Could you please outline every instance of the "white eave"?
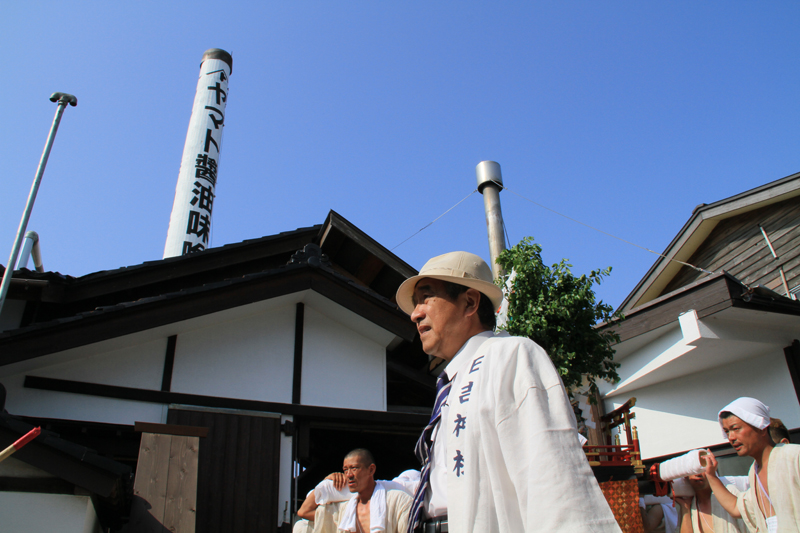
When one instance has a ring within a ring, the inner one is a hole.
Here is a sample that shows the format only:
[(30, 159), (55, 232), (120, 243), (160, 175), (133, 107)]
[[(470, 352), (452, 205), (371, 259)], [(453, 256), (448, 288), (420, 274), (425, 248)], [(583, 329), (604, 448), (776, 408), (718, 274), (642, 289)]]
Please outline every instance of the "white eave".
[(791, 344), (800, 326), (800, 316), (731, 307), (700, 320), (697, 313), (691, 309), (680, 315), (675, 321), (616, 345), (615, 361), (623, 363), (619, 370), (621, 380), (615, 385), (603, 384), (600, 391), (604, 398), (631, 394), (634, 390), (697, 373), (765, 353), (773, 352)]

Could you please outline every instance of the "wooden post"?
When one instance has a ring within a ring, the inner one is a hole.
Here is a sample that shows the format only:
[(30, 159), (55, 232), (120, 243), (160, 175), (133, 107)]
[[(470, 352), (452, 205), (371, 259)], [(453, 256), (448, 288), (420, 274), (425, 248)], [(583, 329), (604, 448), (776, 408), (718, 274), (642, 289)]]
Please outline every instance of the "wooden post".
[(208, 428), (141, 423), (137, 422), (136, 429), (142, 433), (134, 487), (134, 500), (131, 512), (131, 520), (124, 530), (128, 533), (195, 533), (199, 447), (199, 438), (207, 435)]
[(151, 533), (162, 532), (168, 479), (170, 452), (172, 436), (149, 433), (142, 433), (136, 475), (134, 485), (134, 499), (129, 527), (131, 532)]
[(199, 447), (199, 437), (183, 437), (173, 436), (170, 451), (170, 466), (167, 485), (166, 504), (163, 524), (169, 531), (193, 533), (195, 529), (197, 489)]

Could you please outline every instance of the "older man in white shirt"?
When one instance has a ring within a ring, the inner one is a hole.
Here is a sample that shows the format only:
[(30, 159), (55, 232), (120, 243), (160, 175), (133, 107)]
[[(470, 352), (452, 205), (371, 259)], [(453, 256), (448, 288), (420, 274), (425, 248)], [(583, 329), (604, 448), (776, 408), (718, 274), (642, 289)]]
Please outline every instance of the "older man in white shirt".
[(471, 533), (530, 532), (620, 532), (619, 528), (582, 451), (570, 402), (559, 375), (545, 352), (529, 339), (494, 333), (495, 311), (500, 305), (503, 293), (493, 282), (490, 268), (479, 256), (465, 252), (454, 252), (433, 258), (424, 265), (418, 276), (407, 279), (397, 291), (396, 302), (415, 321), (425, 353), (449, 362), (437, 383), (437, 399), (431, 419), (417, 445), (417, 454), (423, 464), (420, 485), (413, 508), (408, 531)]

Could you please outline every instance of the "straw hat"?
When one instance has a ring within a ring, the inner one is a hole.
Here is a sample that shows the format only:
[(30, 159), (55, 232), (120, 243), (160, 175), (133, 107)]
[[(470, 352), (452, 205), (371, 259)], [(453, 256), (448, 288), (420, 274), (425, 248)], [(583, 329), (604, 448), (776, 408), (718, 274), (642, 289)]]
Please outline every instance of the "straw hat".
[(465, 286), (476, 289), (489, 299), (496, 310), (501, 305), (503, 296), (502, 290), (494, 284), (491, 270), (485, 261), (475, 254), (461, 251), (447, 253), (430, 259), (422, 268), (417, 276), (409, 278), (401, 284), (396, 293), (396, 300), (399, 307), (410, 315), (415, 307), (412, 301), (413, 292), (418, 281), (423, 278), (433, 278)]

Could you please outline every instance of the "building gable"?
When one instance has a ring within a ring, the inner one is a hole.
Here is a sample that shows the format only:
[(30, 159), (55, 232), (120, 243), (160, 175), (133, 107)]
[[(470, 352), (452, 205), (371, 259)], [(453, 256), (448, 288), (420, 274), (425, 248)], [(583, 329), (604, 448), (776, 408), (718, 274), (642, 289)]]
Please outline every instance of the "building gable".
[[(738, 265), (744, 274), (755, 276), (754, 280), (767, 279), (774, 284), (770, 274), (773, 268), (778, 273), (779, 262), (759, 264), (751, 272), (747, 269), (752, 265), (752, 261), (739, 265), (743, 260), (742, 253), (753, 260), (765, 257), (746, 253), (754, 250), (746, 248), (759, 242), (750, 232), (754, 229), (760, 234), (759, 224), (770, 226), (766, 233), (775, 232), (770, 238), (785, 238), (780, 244), (784, 253), (797, 249), (797, 235), (789, 231), (797, 226), (796, 215), (792, 214), (800, 199), (800, 172), (742, 193), (711, 204), (701, 204), (695, 208), (691, 217), (633, 290), (619, 306), (619, 310), (625, 313), (711, 274), (719, 272)], [(783, 268), (795, 269), (796, 256), (793, 252), (785, 256), (778, 255), (780, 261), (791, 263)], [(765, 254), (770, 254), (769, 248), (762, 236)], [(736, 251), (742, 252), (729, 256), (727, 252)], [(703, 262), (708, 262), (709, 268), (702, 266)], [(723, 266), (719, 271), (714, 266)]]
[[(715, 272), (726, 271), (748, 286), (762, 285), (787, 297), (783, 282), (784, 278), (790, 290), (800, 284), (800, 196), (720, 221), (687, 262), (708, 271)], [(683, 265), (679, 272), (661, 293), (667, 294), (699, 279), (706, 274)]]

